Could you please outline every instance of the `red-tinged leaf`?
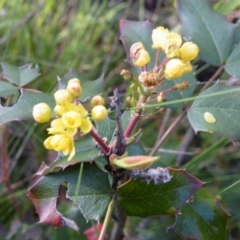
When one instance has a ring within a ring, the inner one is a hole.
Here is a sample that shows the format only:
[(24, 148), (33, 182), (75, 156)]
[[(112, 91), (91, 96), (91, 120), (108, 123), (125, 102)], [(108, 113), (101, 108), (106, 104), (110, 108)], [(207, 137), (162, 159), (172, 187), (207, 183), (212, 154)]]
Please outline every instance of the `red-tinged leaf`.
[(57, 227), (64, 226), (77, 230), (78, 228), (75, 222), (65, 217), (58, 211), (56, 206), (58, 194), (58, 188), (62, 182), (68, 182), (68, 189), (66, 197), (73, 201), (79, 208), (87, 221), (91, 219), (98, 221), (103, 216), (110, 201), (112, 192), (109, 182), (107, 174), (102, 171), (94, 164), (84, 163), (82, 174), (80, 176), (80, 165), (70, 166), (63, 171), (52, 173), (39, 179), (31, 188), (28, 193), (28, 196), (34, 204), (37, 212), (39, 214), (40, 222), (45, 223), (49, 223)]
[(10, 107), (4, 107), (0, 105), (0, 113), (1, 111), (0, 118), (0, 125), (12, 121), (16, 121), (33, 119), (32, 114), (32, 112), (33, 106), (39, 103), (44, 102), (51, 106), (50, 107), (54, 108), (54, 99), (52, 94), (38, 92), (33, 91), (29, 91), (22, 89), (21, 90), (21, 94), (17, 102), (17, 103)]
[(178, 214), (181, 210), (182, 205), (190, 198), (195, 194), (195, 193), (203, 184), (200, 180), (189, 174), (184, 170), (178, 170), (169, 168), (169, 172), (172, 177), (170, 181), (166, 183), (160, 185), (156, 185), (152, 182), (149, 184), (143, 182), (139, 179), (135, 181), (132, 180), (126, 184), (118, 188), (118, 192), (119, 200), (120, 204), (127, 215), (132, 216), (146, 217), (154, 215), (165, 214)]
[(229, 215), (222, 207), (218, 199), (211, 195), (210, 193), (203, 189), (200, 189), (194, 196), (191, 202), (188, 203), (183, 206), (181, 212), (182, 214), (177, 216), (176, 222), (174, 225), (173, 230), (183, 238), (181, 239), (192, 240), (200, 240), (215, 239), (228, 240), (228, 234), (227, 223)]

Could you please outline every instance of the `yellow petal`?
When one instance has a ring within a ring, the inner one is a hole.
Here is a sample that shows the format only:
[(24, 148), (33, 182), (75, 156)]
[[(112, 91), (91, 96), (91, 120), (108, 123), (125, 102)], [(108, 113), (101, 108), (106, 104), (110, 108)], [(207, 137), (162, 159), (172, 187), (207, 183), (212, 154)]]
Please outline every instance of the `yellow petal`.
[(92, 128), (92, 124), (90, 120), (88, 119), (82, 119), (82, 123), (80, 127), (81, 131), (85, 134), (89, 132), (90, 132), (90, 131)]

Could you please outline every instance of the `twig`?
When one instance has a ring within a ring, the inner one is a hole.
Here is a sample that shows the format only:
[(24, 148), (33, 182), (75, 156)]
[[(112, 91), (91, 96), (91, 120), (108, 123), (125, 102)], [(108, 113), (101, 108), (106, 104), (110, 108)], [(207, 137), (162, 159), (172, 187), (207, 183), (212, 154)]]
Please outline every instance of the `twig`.
[(155, 155), (155, 154), (158, 150), (158, 149), (163, 143), (166, 139), (167, 137), (171, 132), (179, 123), (185, 116), (186, 115), (186, 111), (185, 111), (179, 116), (178, 116), (168, 129), (164, 134), (162, 137), (156, 144), (150, 153), (149, 156), (151, 156)]

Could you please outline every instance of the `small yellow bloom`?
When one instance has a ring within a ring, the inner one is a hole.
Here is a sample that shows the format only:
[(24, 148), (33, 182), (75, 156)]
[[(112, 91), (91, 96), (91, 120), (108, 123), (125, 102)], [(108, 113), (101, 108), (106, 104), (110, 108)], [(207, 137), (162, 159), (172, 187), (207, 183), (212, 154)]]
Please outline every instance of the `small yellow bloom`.
[(179, 54), (179, 49), (182, 43), (182, 39), (181, 35), (180, 35), (177, 33), (172, 32), (167, 35), (167, 45), (165, 49), (165, 52), (168, 57), (168, 58), (172, 58), (178, 56)]
[(208, 123), (212, 124), (216, 122), (216, 119), (213, 114), (209, 112), (205, 112), (204, 115), (204, 120)]
[(99, 105), (104, 105), (105, 103), (104, 98), (102, 96), (98, 95), (97, 95), (93, 97), (91, 101), (91, 106), (93, 107)]
[(72, 81), (74, 80), (70, 81), (69, 81), (66, 89), (72, 96), (73, 97), (78, 97), (80, 96), (82, 92), (82, 88), (80, 84), (81, 83), (79, 83), (76, 81)]
[(74, 111), (70, 111), (65, 113), (62, 115), (62, 121), (65, 126), (65, 127), (70, 128), (79, 128), (77, 127), (81, 126), (82, 120), (82, 118), (80, 114)]
[(191, 42), (186, 42), (181, 46), (180, 51), (180, 58), (184, 61), (190, 61), (196, 58), (199, 52), (199, 49), (197, 45)]
[(54, 95), (55, 100), (58, 105), (63, 105), (68, 102), (70, 103), (72, 101), (72, 97), (70, 93), (66, 90), (65, 89), (61, 89), (61, 90), (56, 91)]
[(165, 77), (170, 80), (171, 79), (181, 77), (184, 73), (185, 69), (185, 65), (184, 62), (179, 59), (171, 59), (171, 61), (170, 59), (166, 65), (165, 72)]
[(86, 117), (88, 115), (88, 111), (86, 110), (82, 104), (78, 104), (78, 105), (71, 103), (68, 102), (64, 105), (67, 109), (67, 111), (73, 111), (79, 113), (82, 117)]
[(150, 62), (150, 57), (148, 53), (145, 49), (142, 43), (141, 42), (137, 42), (132, 45), (130, 49), (130, 58), (131, 58), (134, 65), (140, 67), (142, 67), (146, 65)]
[(91, 112), (91, 118), (96, 121), (101, 121), (105, 119), (108, 113), (107, 109), (103, 106), (101, 105), (100, 105), (93, 107), (93, 108)]
[(91, 131), (92, 127), (92, 125), (91, 121), (87, 118), (83, 118), (82, 121), (82, 125), (81, 123), (80, 129), (83, 134), (85, 134)]
[(74, 79), (70, 79), (68, 82), (68, 84), (75, 83), (79, 84), (80, 85), (81, 85), (81, 81), (77, 78), (72, 78)]
[(64, 155), (69, 155), (68, 161), (69, 159), (70, 161), (75, 154), (75, 148), (73, 138), (68, 136), (64, 134), (57, 134), (47, 138), (44, 142), (44, 146), (48, 149), (52, 149), (56, 151), (60, 151), (63, 152)]
[(192, 66), (190, 62), (184, 62), (185, 65), (184, 70), (184, 74), (188, 73), (192, 71)]
[(161, 26), (159, 27), (158, 27), (154, 29), (153, 28), (152, 35), (152, 39), (153, 43), (152, 47), (156, 49), (160, 49), (165, 50), (165, 49), (167, 45), (167, 36), (169, 33), (168, 29), (165, 28)]
[(38, 104), (33, 107), (33, 111), (32, 113), (33, 117), (36, 122), (41, 123), (48, 122), (50, 120), (51, 116), (51, 110), (49, 106), (45, 103), (40, 103)]

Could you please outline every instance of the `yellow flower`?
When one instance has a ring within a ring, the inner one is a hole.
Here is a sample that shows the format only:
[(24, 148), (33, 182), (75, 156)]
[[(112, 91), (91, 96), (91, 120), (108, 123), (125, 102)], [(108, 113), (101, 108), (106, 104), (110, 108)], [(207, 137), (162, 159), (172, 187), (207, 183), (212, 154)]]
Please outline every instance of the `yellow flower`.
[(166, 65), (165, 72), (165, 76), (167, 79), (171, 79), (181, 77), (184, 73), (185, 69), (185, 65), (184, 62), (179, 59), (171, 59), (171, 61), (170, 59)]
[(180, 58), (184, 61), (190, 61), (196, 58), (199, 52), (199, 49), (197, 45), (191, 42), (186, 42), (181, 46), (180, 51)]
[(82, 121), (82, 125), (81, 123), (80, 129), (83, 134), (85, 134), (91, 131), (92, 127), (92, 125), (91, 121), (87, 118), (83, 118)]
[(54, 120), (51, 123), (51, 128), (47, 128), (48, 134), (65, 134), (69, 136), (73, 136), (72, 137), (76, 134), (77, 130), (77, 128), (67, 128), (64, 124), (62, 120), (62, 118), (58, 118)]
[(56, 91), (54, 95), (55, 100), (58, 105), (63, 105), (68, 102), (70, 103), (72, 101), (72, 97), (70, 93), (66, 90), (65, 89), (61, 89), (61, 90)]
[(181, 35), (180, 35), (177, 33), (172, 32), (167, 35), (167, 45), (165, 49), (165, 52), (168, 57), (168, 58), (172, 58), (178, 56), (179, 54), (179, 49), (182, 43), (182, 39)]
[(68, 160), (68, 161), (72, 159), (75, 154), (75, 148), (74, 144), (73, 137), (70, 137), (65, 134), (56, 134), (56, 135), (48, 137), (44, 142), (44, 146), (48, 149), (52, 149), (56, 151), (60, 151), (63, 152), (64, 155), (69, 155)]
[(93, 108), (91, 112), (91, 118), (96, 121), (101, 121), (105, 119), (108, 113), (107, 109), (103, 106), (101, 105), (100, 105), (93, 107)]
[(65, 127), (70, 128), (77, 128), (81, 126), (82, 122), (82, 116), (78, 113), (74, 111), (70, 111), (65, 113), (62, 115), (62, 121), (65, 126)]
[(142, 67), (146, 65), (150, 62), (150, 57), (148, 53), (145, 49), (142, 43), (141, 42), (137, 42), (132, 45), (130, 49), (130, 58), (131, 58), (134, 65), (140, 67)]
[(55, 111), (56, 115), (61, 116), (66, 112), (68, 111), (67, 107), (64, 105), (56, 105), (54, 109), (54, 113)]
[(168, 29), (163, 28), (165, 27), (159, 26), (161, 27), (158, 27), (154, 29), (153, 28), (152, 35), (152, 39), (153, 43), (152, 47), (156, 49), (160, 49), (164, 50), (166, 48), (167, 44), (167, 36), (169, 33)]
[(79, 84), (80, 86), (81, 84), (81, 83), (79, 79), (77, 78), (72, 78), (74, 79), (70, 79), (68, 82), (68, 84), (75, 83)]
[(49, 106), (45, 103), (38, 103), (40, 104), (36, 104), (33, 108), (33, 112), (32, 113), (33, 117), (36, 122), (41, 123), (48, 122), (50, 120), (51, 116), (51, 110)]

